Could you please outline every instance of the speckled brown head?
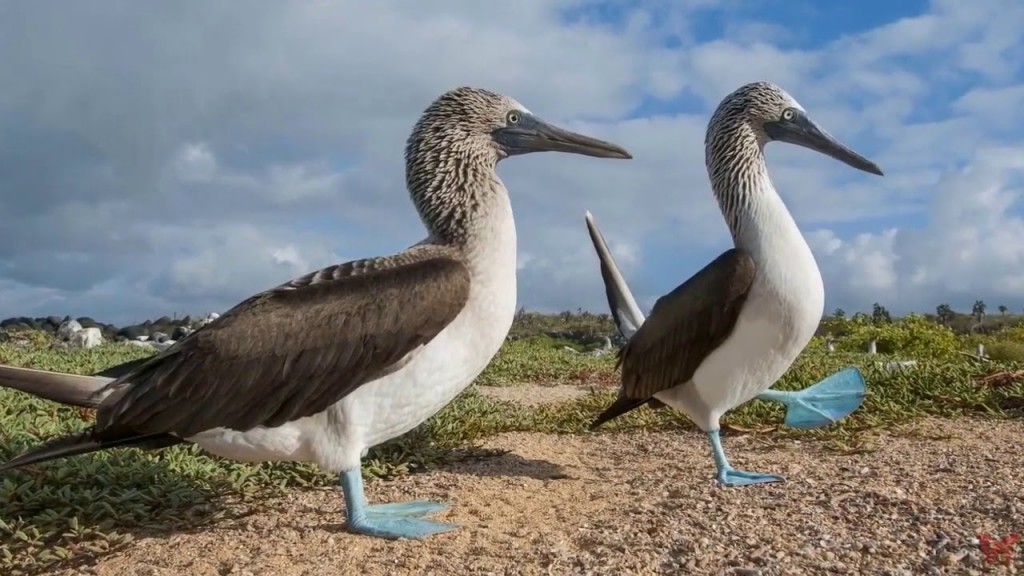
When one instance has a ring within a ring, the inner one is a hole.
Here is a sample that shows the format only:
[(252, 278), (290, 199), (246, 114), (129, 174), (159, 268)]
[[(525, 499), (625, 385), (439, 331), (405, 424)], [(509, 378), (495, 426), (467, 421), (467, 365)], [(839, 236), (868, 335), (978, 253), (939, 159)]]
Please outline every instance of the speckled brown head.
[(533, 152), (556, 151), (606, 158), (631, 159), (630, 153), (617, 145), (552, 126), (537, 117), (513, 98), (480, 88), (461, 87), (446, 92), (429, 105), (415, 125), (408, 139), (405, 152), (407, 185), (418, 211), (432, 231), (450, 239), (460, 235), (459, 226), (465, 226), (467, 215), (477, 203), (484, 184), (491, 182), (496, 164), (504, 158)]
[(757, 191), (760, 185), (769, 181), (763, 155), (763, 147), (770, 141), (788, 142), (822, 153), (866, 172), (883, 175), (877, 165), (842, 144), (811, 120), (800, 104), (783, 89), (769, 82), (755, 82), (740, 87), (722, 100), (708, 124), (705, 141), (705, 161), (714, 194), (734, 239), (738, 238), (743, 220), (740, 215), (756, 210)]
[[(740, 87), (722, 100), (708, 125), (706, 137), (706, 159), (709, 166), (722, 164), (724, 158), (736, 155), (744, 144), (755, 144), (758, 152), (770, 141), (786, 142), (814, 150), (843, 162), (857, 169), (878, 175), (883, 174), (877, 165), (839, 142), (811, 119), (801, 105), (782, 88), (769, 82), (754, 82)], [(731, 162), (736, 167), (741, 163)]]

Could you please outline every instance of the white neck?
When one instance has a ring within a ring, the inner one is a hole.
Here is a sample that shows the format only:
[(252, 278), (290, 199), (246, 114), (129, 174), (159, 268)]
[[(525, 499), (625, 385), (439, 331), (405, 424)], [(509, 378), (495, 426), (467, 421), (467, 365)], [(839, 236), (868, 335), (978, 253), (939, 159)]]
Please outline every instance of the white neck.
[(733, 152), (728, 154), (717, 152), (710, 147), (706, 150), (708, 171), (713, 191), (736, 247), (750, 251), (756, 260), (768, 250), (782, 250), (783, 256), (788, 252), (810, 250), (785, 204), (774, 188), (763, 155), (763, 144), (752, 130), (739, 128), (728, 137), (728, 146)]
[[(779, 256), (786, 257), (795, 250), (809, 252), (809, 248), (789, 210), (765, 173), (763, 178), (758, 179), (755, 190), (750, 193), (749, 201), (745, 204), (744, 209), (738, 210), (735, 216), (737, 225), (734, 231), (734, 241), (737, 247), (745, 249), (759, 256), (767, 256), (774, 252)], [(770, 254), (761, 254), (767, 250)], [(781, 254), (776, 253), (781, 250)]]
[(508, 194), (500, 178), (496, 174), (485, 184), (486, 190), (478, 194), (479, 204), (472, 214), (468, 232), (462, 245), (470, 265), (471, 272), (489, 275), (498, 274), (505, 276), (511, 274), (513, 286), (516, 267), (516, 259), (517, 237), (513, 212)]

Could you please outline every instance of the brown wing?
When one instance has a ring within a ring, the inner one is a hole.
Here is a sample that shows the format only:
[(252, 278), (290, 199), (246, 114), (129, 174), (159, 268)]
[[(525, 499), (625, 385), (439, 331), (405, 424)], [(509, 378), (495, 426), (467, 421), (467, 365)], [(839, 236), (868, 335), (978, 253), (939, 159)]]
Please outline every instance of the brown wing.
[(244, 430), (261, 425), (271, 427), (322, 411), (360, 386), (401, 367), (417, 348), (429, 342), (459, 314), (468, 299), (470, 278), (466, 267), (454, 249), (424, 244), (396, 256), (356, 261), (327, 268), (251, 297), (162, 354), (111, 383), (113, 393), (97, 414), (96, 436), (103, 438), (170, 432), (183, 438), (216, 427)]
[(731, 333), (752, 284), (756, 271), (755, 263), (746, 252), (734, 248), (725, 252), (671, 292), (660, 298), (643, 324), (619, 353), (618, 364), (622, 370), (622, 385), (619, 399), (594, 421), (592, 428), (642, 405), (656, 393), (689, 381), (704, 358), (727, 339)]

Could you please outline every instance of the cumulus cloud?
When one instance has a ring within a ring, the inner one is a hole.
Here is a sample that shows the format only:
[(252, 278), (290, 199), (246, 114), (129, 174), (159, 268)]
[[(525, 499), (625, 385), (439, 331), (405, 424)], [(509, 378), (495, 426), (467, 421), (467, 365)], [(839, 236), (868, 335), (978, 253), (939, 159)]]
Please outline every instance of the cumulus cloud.
[(520, 233), (520, 304), (537, 309), (606, 308), (597, 265), (583, 222), (583, 211), (592, 210), (641, 303), (648, 305), (729, 245), (729, 239), (704, 173), (703, 134), (710, 113), (723, 96), (746, 81), (768, 79), (783, 85), (833, 134), (879, 162), (887, 177), (868, 176), (808, 151), (776, 144), (767, 153), (775, 184), (808, 236), (825, 276), (828, 305), (855, 309), (879, 300), (895, 311), (931, 308), (941, 300), (965, 307), (978, 297), (1023, 307), (1019, 199), (1021, 115), (1024, 8), (1009, 0), (969, 4), (936, 0), (924, 11), (836, 37), (809, 37), (793, 25), (814, 15), (805, 10), (777, 20), (745, 15), (736, 3), (699, 1), (535, 0), (495, 4), (456, 0), (428, 4), (255, 0), (239, 11), (199, 0), (143, 6), (129, 0), (98, 0), (84, 4), (19, 3), (0, 20), (0, 316), (73, 313), (124, 323), (163, 314), (220, 310), (259, 290), (332, 261), (400, 250), (425, 235), (404, 189), (402, 146), (419, 112), (442, 91), (467, 83), (507, 93), (547, 120), (621, 143), (635, 154), (629, 163), (553, 154), (511, 159), (498, 167), (510, 191)]
[(859, 234), (847, 240), (839, 239), (830, 229), (818, 230), (811, 237), (811, 243), (829, 278), (843, 279), (831, 287), (843, 300), (861, 309), (878, 300), (875, 294), (885, 294), (900, 302), (967, 302), (980, 297), (1018, 305), (1024, 285), (1024, 223), (1017, 204), (1024, 194), (1024, 155), (1020, 148), (981, 148), (965, 167), (947, 172), (936, 185), (922, 226), (897, 228)]

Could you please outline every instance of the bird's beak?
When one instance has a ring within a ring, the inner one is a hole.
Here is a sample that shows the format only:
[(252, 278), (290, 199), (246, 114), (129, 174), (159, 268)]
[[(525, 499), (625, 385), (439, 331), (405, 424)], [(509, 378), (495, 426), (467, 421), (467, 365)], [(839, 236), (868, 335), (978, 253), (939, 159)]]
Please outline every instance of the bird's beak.
[(494, 139), (509, 156), (534, 152), (553, 151), (572, 153), (604, 158), (632, 159), (631, 154), (623, 148), (611, 143), (553, 126), (525, 112), (518, 124), (497, 129), (492, 134)]
[(830, 135), (809, 118), (805, 113), (796, 110), (792, 120), (782, 120), (766, 123), (764, 127), (767, 134), (771, 139), (802, 146), (829, 156), (857, 169), (881, 176), (883, 172), (876, 164), (865, 158), (844, 145)]

